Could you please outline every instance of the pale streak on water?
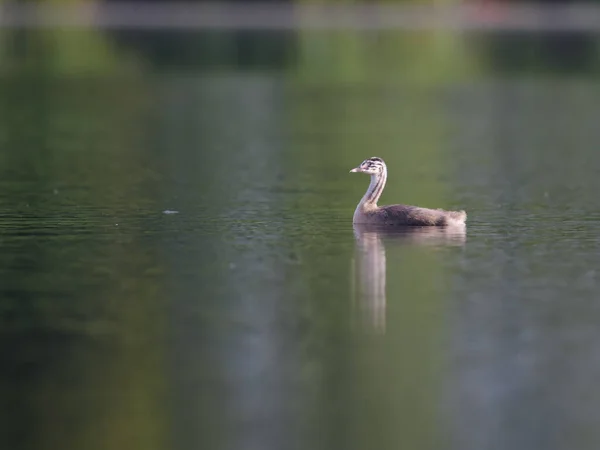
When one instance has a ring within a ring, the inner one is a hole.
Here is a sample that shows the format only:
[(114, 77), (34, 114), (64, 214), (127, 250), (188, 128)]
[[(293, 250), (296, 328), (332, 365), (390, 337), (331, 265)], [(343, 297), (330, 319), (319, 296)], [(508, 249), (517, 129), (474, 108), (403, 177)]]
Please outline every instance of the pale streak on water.
[(385, 332), (387, 295), (386, 287), (387, 269), (385, 241), (390, 245), (459, 246), (464, 246), (466, 242), (467, 230), (466, 226), (437, 227), (409, 227), (397, 229), (391, 229), (381, 226), (354, 224), (353, 226), (356, 243), (351, 272), (353, 306), (358, 310), (354, 313), (361, 319), (364, 329), (371, 329), (377, 332)]

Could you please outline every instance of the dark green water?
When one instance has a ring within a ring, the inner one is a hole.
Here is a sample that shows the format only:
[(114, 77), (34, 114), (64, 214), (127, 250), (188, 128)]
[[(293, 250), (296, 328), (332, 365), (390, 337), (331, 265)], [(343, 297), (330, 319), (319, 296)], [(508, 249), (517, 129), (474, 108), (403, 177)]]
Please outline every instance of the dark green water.
[[(91, 30), (74, 33), (3, 31), (0, 94), (0, 345), (1, 449), (66, 449), (432, 449), (464, 450), (598, 448), (600, 354), (599, 251), (600, 86), (589, 68), (557, 76), (542, 62), (505, 64), (495, 52), (522, 49), (520, 43), (499, 37), (501, 50), (476, 36), (409, 34), (247, 34), (103, 33)], [(380, 233), (352, 228), (351, 217), (369, 179), (347, 171), (374, 154), (387, 160), (390, 175), (383, 202), (466, 209), (470, 218), (466, 234), (422, 230), (409, 233)]]

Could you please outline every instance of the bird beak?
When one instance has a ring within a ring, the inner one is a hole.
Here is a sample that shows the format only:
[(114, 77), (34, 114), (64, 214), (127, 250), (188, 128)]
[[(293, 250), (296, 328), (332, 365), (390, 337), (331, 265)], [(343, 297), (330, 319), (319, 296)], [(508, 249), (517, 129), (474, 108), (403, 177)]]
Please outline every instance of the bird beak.
[(350, 169), (350, 173), (358, 172), (362, 172), (361, 168), (360, 167), (360, 166), (355, 168), (351, 170)]

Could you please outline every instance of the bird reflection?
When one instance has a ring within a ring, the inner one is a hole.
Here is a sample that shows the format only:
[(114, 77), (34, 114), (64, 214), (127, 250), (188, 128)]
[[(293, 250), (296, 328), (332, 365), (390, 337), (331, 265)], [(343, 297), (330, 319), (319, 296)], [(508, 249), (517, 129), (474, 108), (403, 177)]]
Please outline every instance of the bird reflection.
[(353, 282), (354, 306), (359, 309), (359, 315), (377, 331), (385, 332), (386, 290), (386, 257), (384, 244), (377, 231), (361, 230), (355, 223), (354, 230), (356, 240), (355, 255), (353, 259)]
[(377, 332), (384, 333), (386, 326), (386, 253), (384, 241), (399, 243), (403, 245), (462, 246), (466, 241), (466, 227), (462, 225), (449, 227), (406, 227), (392, 230), (386, 228), (363, 224), (353, 224), (356, 241), (355, 252), (352, 262), (352, 283), (353, 305), (365, 326)]

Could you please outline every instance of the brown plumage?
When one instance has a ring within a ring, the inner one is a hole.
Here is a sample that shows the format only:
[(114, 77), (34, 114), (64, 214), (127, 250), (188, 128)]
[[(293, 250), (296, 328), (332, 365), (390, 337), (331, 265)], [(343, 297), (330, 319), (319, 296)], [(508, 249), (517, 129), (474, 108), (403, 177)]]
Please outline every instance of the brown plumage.
[(359, 166), (349, 172), (361, 172), (371, 175), (371, 182), (367, 191), (356, 208), (353, 219), (353, 223), (379, 224), (394, 226), (435, 226), (464, 225), (467, 217), (465, 211), (447, 211), (440, 209), (432, 209), (406, 205), (393, 205), (378, 207), (377, 202), (383, 191), (387, 177), (387, 168), (384, 161), (376, 156), (362, 162)]

